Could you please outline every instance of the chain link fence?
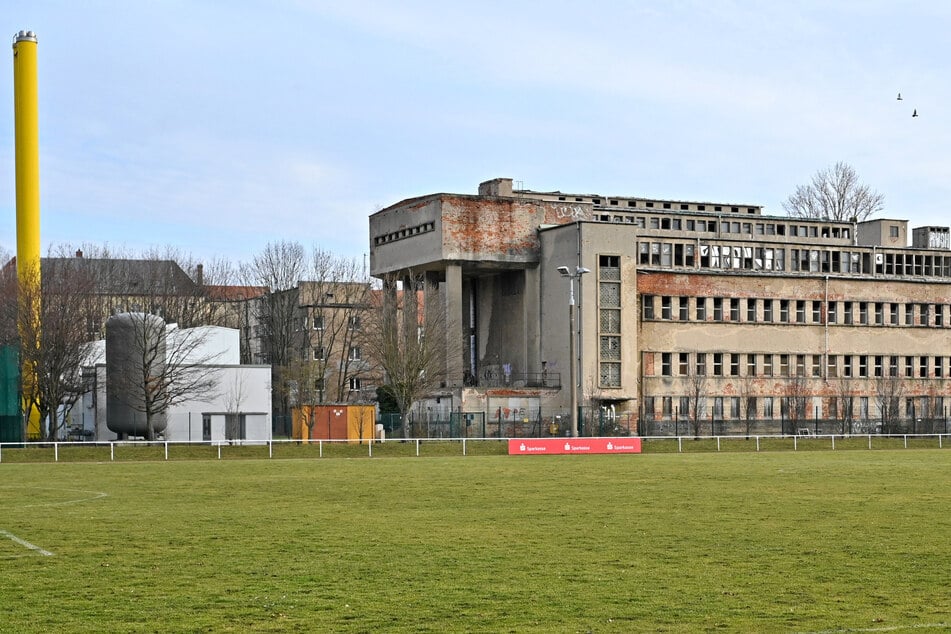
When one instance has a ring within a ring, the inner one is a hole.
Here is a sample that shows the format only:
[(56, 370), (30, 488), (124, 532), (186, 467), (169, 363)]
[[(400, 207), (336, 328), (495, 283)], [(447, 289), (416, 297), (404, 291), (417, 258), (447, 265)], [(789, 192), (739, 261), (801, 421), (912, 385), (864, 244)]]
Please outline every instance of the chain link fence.
[(747, 420), (739, 419), (719, 419), (710, 417), (697, 419), (683, 417), (641, 421), (639, 435), (646, 437), (703, 437), (726, 436), (782, 435), (856, 435), (879, 434), (893, 435), (912, 434), (947, 434), (950, 428), (948, 418), (906, 418), (889, 421), (878, 419), (817, 419), (793, 420), (784, 418)]
[[(453, 412), (447, 416), (422, 416), (412, 412), (407, 415), (407, 438), (529, 438), (570, 436), (571, 422), (568, 412), (561, 410), (508, 410), (497, 408), (492, 412)], [(580, 436), (630, 436), (637, 435), (636, 415), (632, 414), (616, 414), (604, 408), (579, 408), (578, 430)], [(403, 437), (402, 420), (399, 414), (381, 414), (380, 421), (388, 437)]]

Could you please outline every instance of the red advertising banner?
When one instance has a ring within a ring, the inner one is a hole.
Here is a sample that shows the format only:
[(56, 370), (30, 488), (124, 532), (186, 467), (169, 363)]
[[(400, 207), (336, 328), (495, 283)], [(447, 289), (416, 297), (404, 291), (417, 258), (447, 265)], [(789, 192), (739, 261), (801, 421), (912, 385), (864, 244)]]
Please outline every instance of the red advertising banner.
[(508, 455), (542, 455), (565, 454), (602, 454), (625, 453), (641, 453), (641, 438), (613, 437), (582, 438), (539, 438), (509, 439), (508, 444)]

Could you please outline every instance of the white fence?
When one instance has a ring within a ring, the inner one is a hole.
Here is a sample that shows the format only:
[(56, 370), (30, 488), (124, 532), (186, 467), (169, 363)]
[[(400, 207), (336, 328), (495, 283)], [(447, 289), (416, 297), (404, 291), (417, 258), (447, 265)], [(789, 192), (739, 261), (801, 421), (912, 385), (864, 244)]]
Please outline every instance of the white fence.
[(848, 449), (856, 449), (856, 440), (867, 443), (867, 449), (874, 449), (873, 438), (880, 448), (894, 448), (899, 441), (904, 449), (909, 449), (909, 441), (936, 441), (936, 448), (943, 448), (944, 438), (950, 438), (951, 434), (894, 434), (890, 435), (876, 434), (825, 434), (801, 433), (797, 435), (756, 435), (696, 436), (692, 435), (670, 436), (656, 436), (644, 437), (645, 446), (654, 441), (677, 441), (678, 452), (684, 452), (684, 441), (690, 443), (715, 442), (717, 452), (722, 451), (725, 444), (734, 446), (741, 442), (754, 442), (756, 453), (762, 450), (762, 441), (777, 440), (787, 443), (792, 442), (792, 451), (798, 451), (800, 443), (806, 443), (810, 449), (825, 448), (836, 451), (836, 439), (839, 439), (839, 448), (842, 449), (844, 443), (848, 443)]
[[(456, 452), (464, 456), (469, 454), (468, 448), (474, 443), (486, 443), (507, 448), (507, 439), (490, 438), (415, 438), (417, 439), (361, 440), (350, 439), (316, 440), (285, 439), (216, 441), (149, 441), (145, 440), (93, 441), (18, 442), (0, 443), (0, 464), (12, 455), (23, 456), (25, 452), (41, 458), (41, 454), (48, 453), (52, 461), (60, 462), (64, 451), (74, 450), (73, 458), (80, 452), (87, 454), (84, 459), (71, 461), (88, 461), (90, 456), (97, 456), (100, 461), (116, 461), (122, 459), (122, 452), (135, 452), (146, 459), (175, 459), (182, 456), (186, 459), (228, 458), (228, 453), (249, 457), (273, 459), (286, 448), (298, 450), (282, 452), (289, 457), (323, 457), (335, 453), (349, 457), (356, 455), (371, 457), (382, 452), (388, 455), (410, 455), (421, 456), (421, 447), (426, 445), (442, 447), (460, 445)], [(389, 447), (399, 447), (400, 451), (384, 451)], [(40, 460), (16, 460), (16, 462), (44, 462)], [(201, 448), (209, 451), (201, 455)], [(488, 453), (505, 453), (496, 451)]]
[[(508, 438), (428, 438), (376, 440), (237, 440), (228, 442), (174, 441), (78, 441), (0, 443), (0, 462), (54, 462), (107, 461), (224, 459), (229, 458), (259, 459), (347, 457), (379, 457), (496, 455), (507, 454)], [(934, 448), (943, 449), (946, 438), (951, 438), (951, 434), (850, 435), (832, 434), (809, 435), (694, 436), (651, 436), (642, 439), (644, 453), (675, 452), (686, 453), (705, 451), (709, 452), (829, 450)]]

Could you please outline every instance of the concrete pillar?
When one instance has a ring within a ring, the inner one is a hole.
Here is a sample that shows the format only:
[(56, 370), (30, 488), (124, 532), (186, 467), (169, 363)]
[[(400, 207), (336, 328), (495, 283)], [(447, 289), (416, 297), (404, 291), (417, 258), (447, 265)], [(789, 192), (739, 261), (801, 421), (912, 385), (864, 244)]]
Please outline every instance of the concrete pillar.
[(440, 312), (445, 309), (444, 304), (440, 295), (440, 281), (442, 276), (440, 272), (436, 271), (427, 271), (424, 276), (423, 294), (424, 300), (424, 309), (425, 323), (430, 323), (441, 318)]
[(382, 327), (384, 330), (384, 341), (396, 341), (397, 331), (397, 285), (395, 280), (388, 277), (383, 280), (382, 307), (383, 312), (382, 319)]
[(463, 377), (463, 360), (462, 347), (465, 342), (463, 334), (463, 316), (462, 267), (458, 264), (447, 264), (445, 274), (445, 289), (443, 295), (445, 313), (447, 318), (446, 323), (446, 345), (447, 355), (446, 364), (447, 386), (457, 387), (462, 385)]
[[(445, 334), (448, 338), (449, 325), (452, 320), (452, 313), (445, 301), (440, 284), (444, 274), (440, 271), (426, 271), (424, 278), (423, 293), (425, 322), (427, 326), (427, 331), (431, 332), (431, 324), (447, 323)], [(458, 346), (449, 346), (450, 342), (447, 337), (446, 344), (442, 348), (442, 363), (444, 374), (443, 380), (447, 386), (451, 386), (454, 378), (451, 373), (450, 360), (457, 354)]]
[(534, 373), (542, 371), (540, 344), (540, 317), (541, 313), (540, 300), (540, 270), (536, 267), (524, 270), (525, 282), (525, 291), (523, 295), (523, 316), (525, 344), (525, 371)]
[(418, 299), (416, 290), (417, 286), (417, 279), (413, 276), (407, 275), (402, 278), (403, 296), (403, 322), (402, 326), (403, 330), (402, 334), (405, 341), (415, 341), (418, 336)]

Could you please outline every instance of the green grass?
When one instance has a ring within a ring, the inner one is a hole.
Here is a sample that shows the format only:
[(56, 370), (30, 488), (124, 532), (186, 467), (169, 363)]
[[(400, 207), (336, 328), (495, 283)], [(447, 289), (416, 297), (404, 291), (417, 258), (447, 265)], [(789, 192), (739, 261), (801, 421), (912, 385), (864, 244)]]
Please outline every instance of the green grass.
[[(54, 554), (46, 557), (0, 535), (0, 632), (302, 632), (449, 631), (522, 632), (738, 631), (742, 632), (909, 631), (951, 623), (948, 572), (951, 568), (951, 452), (925, 449), (910, 451), (747, 451), (611, 456), (489, 456), (377, 459), (317, 460), (309, 445), (281, 446), (307, 459), (164, 459), (147, 452), (131, 462), (13, 463), (4, 449), (0, 473), (0, 529)], [(387, 443), (387, 452), (415, 455), (415, 443)], [(450, 443), (429, 448), (458, 453)]]

